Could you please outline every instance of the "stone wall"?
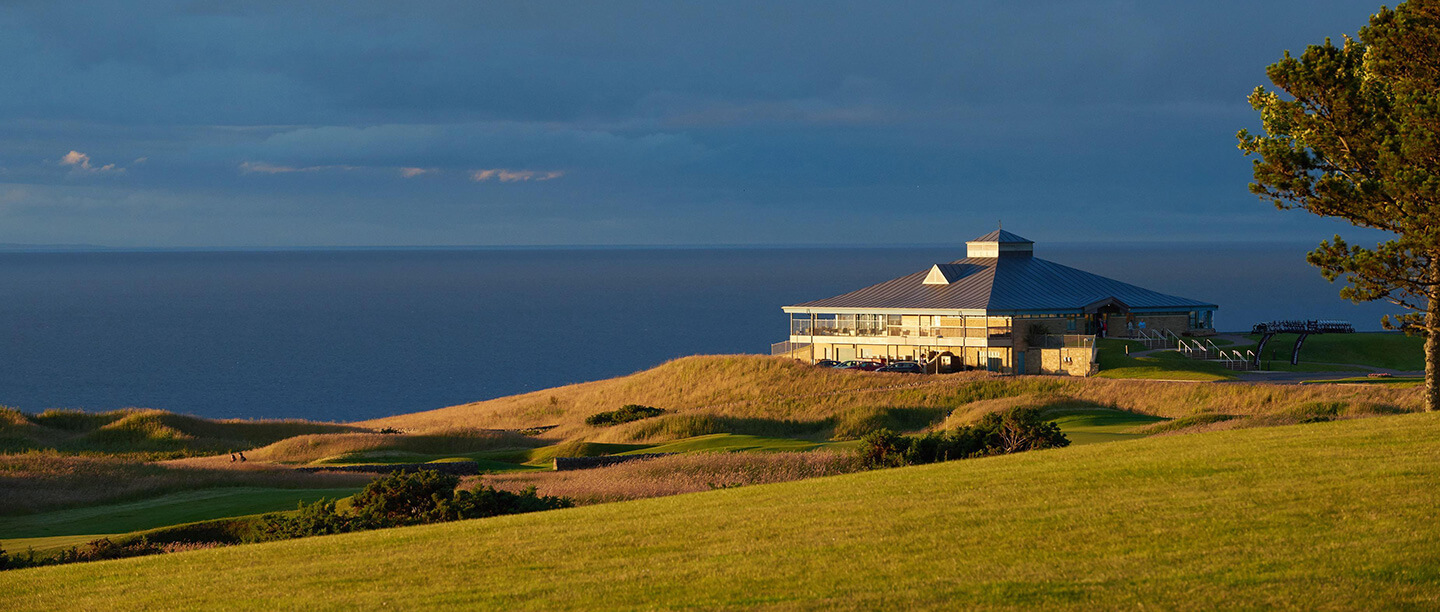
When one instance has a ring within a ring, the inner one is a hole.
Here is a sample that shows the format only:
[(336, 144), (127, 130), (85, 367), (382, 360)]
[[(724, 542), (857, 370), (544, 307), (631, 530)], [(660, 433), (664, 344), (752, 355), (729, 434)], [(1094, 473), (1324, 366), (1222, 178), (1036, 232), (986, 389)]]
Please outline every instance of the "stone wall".
[[(1079, 376), (1088, 376), (1094, 374), (1099, 364), (1094, 362), (1092, 348), (1077, 348), (1031, 349), (1027, 354), (1026, 373)], [(1038, 366), (1038, 371), (1032, 371), (1029, 362), (1033, 359)], [(1038, 353), (1039, 359), (1030, 356)]]

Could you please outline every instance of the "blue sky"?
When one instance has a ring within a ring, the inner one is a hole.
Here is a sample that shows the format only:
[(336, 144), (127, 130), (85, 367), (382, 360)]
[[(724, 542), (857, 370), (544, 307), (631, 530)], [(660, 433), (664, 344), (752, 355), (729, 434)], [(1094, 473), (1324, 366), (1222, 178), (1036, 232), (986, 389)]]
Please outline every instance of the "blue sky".
[(997, 222), (1036, 241), (1319, 240), (1349, 227), (1300, 212), (1279, 212), (1248, 194), (1249, 163), (1235, 148), (1234, 132), (1258, 121), (1244, 99), (1283, 52), (1356, 31), (1379, 5), (1359, 1), (1221, 1), (1186, 3), (1126, 2), (416, 2), (15, 2), (0, 7), (0, 243), (167, 247), (626, 244), (930, 244), (958, 242), (992, 229)]

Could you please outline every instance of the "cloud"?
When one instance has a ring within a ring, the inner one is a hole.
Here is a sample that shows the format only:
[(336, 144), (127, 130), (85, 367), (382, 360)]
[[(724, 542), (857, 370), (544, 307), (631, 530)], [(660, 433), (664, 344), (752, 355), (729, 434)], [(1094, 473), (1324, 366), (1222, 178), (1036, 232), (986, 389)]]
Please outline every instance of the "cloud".
[(407, 167), (400, 168), (400, 173), (403, 178), (414, 178), (425, 174), (429, 174), (439, 172), (435, 169), (431, 168)]
[(270, 174), (301, 173), (331, 170), (349, 171), (357, 168), (353, 166), (343, 165), (319, 165), (298, 167), (294, 166), (278, 165), (265, 162), (255, 162), (247, 161), (241, 163), (239, 167), (242, 173), (249, 174), (253, 173)]
[(501, 168), (494, 169), (480, 169), (472, 171), (470, 176), (473, 181), (482, 182), (497, 179), (501, 182), (547, 181), (558, 178), (564, 175), (564, 171), (554, 170), (548, 171), (516, 170)]
[(63, 156), (59, 163), (63, 166), (70, 166), (73, 173), (86, 173), (90, 174), (111, 173), (122, 173), (126, 170), (113, 164), (106, 164), (102, 166), (93, 166), (89, 155), (72, 149), (70, 152)]

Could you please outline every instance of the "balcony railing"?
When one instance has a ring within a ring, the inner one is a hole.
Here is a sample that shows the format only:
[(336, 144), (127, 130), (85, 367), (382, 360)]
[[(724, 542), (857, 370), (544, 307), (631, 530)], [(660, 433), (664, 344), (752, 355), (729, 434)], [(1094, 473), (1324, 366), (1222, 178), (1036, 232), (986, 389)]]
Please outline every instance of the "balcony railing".
[(1007, 339), (1011, 337), (1011, 327), (972, 327), (888, 325), (863, 321), (819, 320), (791, 320), (791, 336), (798, 336), (917, 337), (950, 338), (974, 338)]

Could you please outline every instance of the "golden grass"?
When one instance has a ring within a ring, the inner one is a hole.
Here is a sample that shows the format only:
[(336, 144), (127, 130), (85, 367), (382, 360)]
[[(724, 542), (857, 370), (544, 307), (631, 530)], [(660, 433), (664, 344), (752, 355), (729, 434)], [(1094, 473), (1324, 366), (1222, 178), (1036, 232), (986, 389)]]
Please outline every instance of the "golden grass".
[(534, 438), (507, 431), (450, 428), (427, 434), (388, 434), (366, 433), (311, 434), (288, 438), (249, 452), (246, 456), (253, 460), (286, 463), (305, 463), (350, 457), (369, 452), (385, 451), (424, 454), (465, 453), (498, 450), (532, 448), (546, 443)]
[(518, 491), (533, 485), (542, 495), (565, 496), (585, 504), (665, 496), (746, 485), (784, 482), (859, 471), (862, 467), (857, 454), (831, 451), (803, 452), (711, 452), (665, 456), (594, 469), (554, 472), (532, 472), (481, 476), (469, 479), (467, 484), (482, 483), (504, 490)]
[(369, 481), (374, 476), (354, 473), (302, 473), (276, 466), (251, 463), (226, 465), (224, 457), (196, 459), (163, 463), (148, 463), (116, 457), (76, 456), (46, 451), (0, 455), (0, 514), (21, 514), (59, 508), (133, 499), (148, 495), (217, 486), (254, 486), (288, 488), (329, 488), (357, 486)]
[(157, 410), (136, 408), (94, 413), (75, 410), (49, 410), (33, 415), (6, 408), (0, 408), (0, 453), (47, 449), (77, 453), (129, 453), (177, 456), (218, 453), (251, 448), (299, 435), (308, 434), (364, 431), (356, 426), (298, 420), (277, 420), (209, 419)]
[[(556, 428), (543, 434), (548, 439), (611, 442), (657, 442), (720, 432), (793, 437), (848, 436), (877, 424), (910, 430), (926, 429), (949, 419), (956, 423), (971, 422), (983, 413), (1015, 405), (1047, 405), (1070, 403), (1118, 409), (1168, 418), (1202, 414), (1246, 416), (1286, 415), (1314, 403), (1336, 403), (1375, 413), (1418, 411), (1421, 390), (1380, 386), (1292, 385), (1175, 382), (1057, 377), (1004, 377), (981, 372), (944, 375), (885, 374), (817, 368), (786, 359), (761, 356), (695, 356), (682, 358), (636, 374), (435, 410), (356, 423), (368, 427), (395, 427), (418, 433), (459, 426), (517, 429), (555, 424)], [(585, 416), (634, 402), (664, 408), (674, 413), (612, 427), (586, 426)]]

